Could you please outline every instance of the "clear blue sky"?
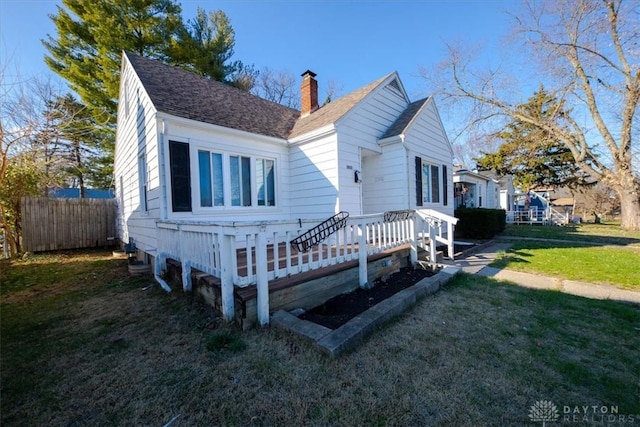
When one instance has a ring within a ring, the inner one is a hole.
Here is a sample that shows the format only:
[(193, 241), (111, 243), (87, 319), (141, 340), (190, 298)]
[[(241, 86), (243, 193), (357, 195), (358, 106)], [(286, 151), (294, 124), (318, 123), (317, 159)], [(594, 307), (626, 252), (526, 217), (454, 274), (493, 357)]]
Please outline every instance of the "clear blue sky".
[[(471, 44), (482, 43), (492, 46), (505, 34), (510, 22), (508, 11), (519, 7), (519, 2), (507, 0), (403, 1), (316, 1), (312, 0), (266, 1), (249, 0), (225, 1), (186, 0), (181, 2), (184, 18), (193, 18), (199, 5), (208, 10), (222, 9), (229, 17), (236, 32), (235, 58), (260, 69), (267, 66), (276, 70), (286, 70), (298, 75), (308, 68), (317, 73), (321, 92), (323, 84), (332, 79), (342, 87), (343, 95), (395, 70), (399, 72), (408, 93), (413, 100), (426, 95), (426, 85), (418, 75), (419, 66), (431, 67), (445, 57), (444, 43), (458, 41)], [(52, 74), (43, 62), (45, 51), (40, 41), (50, 34), (55, 37), (55, 29), (47, 14), (55, 13), (60, 1), (42, 0), (0, 0), (0, 51), (2, 64), (10, 63), (11, 71), (17, 67), (22, 75)]]

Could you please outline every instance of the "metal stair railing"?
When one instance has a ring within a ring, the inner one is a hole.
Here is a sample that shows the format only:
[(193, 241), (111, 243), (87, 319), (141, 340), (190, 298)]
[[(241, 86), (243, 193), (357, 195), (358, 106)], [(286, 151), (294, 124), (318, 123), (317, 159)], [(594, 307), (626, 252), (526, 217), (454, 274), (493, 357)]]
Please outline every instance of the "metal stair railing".
[(307, 231), (296, 238), (290, 241), (290, 244), (296, 248), (299, 252), (305, 252), (317, 245), (337, 231), (343, 228), (347, 225), (347, 221), (349, 217), (349, 212), (342, 211)]

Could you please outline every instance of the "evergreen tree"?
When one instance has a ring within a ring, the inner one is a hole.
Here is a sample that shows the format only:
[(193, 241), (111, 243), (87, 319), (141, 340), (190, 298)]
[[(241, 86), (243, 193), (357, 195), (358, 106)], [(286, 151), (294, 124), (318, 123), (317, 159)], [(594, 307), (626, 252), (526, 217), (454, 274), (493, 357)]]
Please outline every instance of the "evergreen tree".
[(199, 7), (195, 18), (188, 20), (186, 25), (181, 30), (178, 38), (174, 41), (170, 55), (169, 63), (217, 81), (222, 81), (249, 92), (253, 86), (257, 75), (252, 66), (246, 66), (240, 61), (230, 61), (234, 54), (235, 34), (228, 17), (222, 10), (207, 13), (204, 9)]
[(46, 64), (69, 83), (71, 89), (79, 95), (83, 103), (90, 109), (97, 124), (114, 127), (116, 118), (116, 109), (119, 86), (119, 73), (121, 61), (121, 51), (128, 50), (143, 56), (166, 60), (173, 40), (183, 28), (180, 6), (172, 0), (105, 0), (97, 2), (89, 2), (82, 0), (62, 0), (64, 7), (59, 6), (57, 14), (50, 16), (57, 28), (57, 39), (49, 35), (43, 43), (50, 54), (45, 56)]
[(80, 196), (85, 197), (85, 187), (106, 188), (111, 187), (113, 158), (112, 151), (104, 147), (106, 136), (101, 127), (96, 125), (87, 108), (75, 99), (71, 93), (51, 101), (45, 114), (53, 119), (53, 125), (58, 145), (58, 162), (61, 173), (61, 178), (67, 186), (80, 188)]
[[(572, 188), (588, 185), (587, 176), (577, 164), (569, 148), (555, 137), (549, 130), (533, 125), (528, 121), (514, 119), (499, 132), (497, 136), (504, 142), (495, 153), (482, 153), (481, 157), (475, 159), (479, 170), (494, 170), (500, 175), (514, 175), (514, 182), (526, 190), (539, 186), (561, 187), (566, 186)], [(528, 117), (534, 117), (541, 122), (556, 122), (570, 112), (564, 110), (564, 105), (542, 87), (524, 104), (520, 104), (517, 108), (520, 112)]]

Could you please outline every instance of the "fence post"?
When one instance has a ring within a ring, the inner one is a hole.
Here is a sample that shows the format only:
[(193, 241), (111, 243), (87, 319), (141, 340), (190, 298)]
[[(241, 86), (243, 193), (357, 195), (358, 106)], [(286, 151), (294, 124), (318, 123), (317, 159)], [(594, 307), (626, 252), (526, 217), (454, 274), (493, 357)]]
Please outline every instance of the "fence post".
[(359, 279), (359, 284), (361, 288), (368, 288), (369, 286), (368, 282), (367, 259), (367, 250), (366, 227), (366, 223), (364, 217), (360, 222), (359, 228), (360, 232), (358, 238)]
[[(266, 235), (261, 226), (261, 229), (256, 236), (256, 269), (257, 305), (257, 312), (258, 320), (261, 326), (267, 325), (269, 322), (269, 300), (268, 277), (268, 267)], [(278, 262), (276, 258), (273, 262)]]
[(233, 290), (234, 286), (233, 281), (233, 267), (235, 264), (234, 259), (236, 255), (235, 245), (232, 238), (233, 236), (226, 233), (223, 228), (221, 243), (221, 298), (223, 319), (226, 321), (232, 321), (234, 318), (234, 294)]

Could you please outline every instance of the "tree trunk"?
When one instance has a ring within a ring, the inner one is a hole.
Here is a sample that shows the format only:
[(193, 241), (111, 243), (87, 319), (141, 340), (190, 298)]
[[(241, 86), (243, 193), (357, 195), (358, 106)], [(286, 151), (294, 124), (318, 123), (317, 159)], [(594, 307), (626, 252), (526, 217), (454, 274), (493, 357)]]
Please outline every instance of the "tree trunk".
[(638, 190), (635, 185), (630, 188), (620, 188), (616, 190), (620, 199), (621, 207), (621, 228), (629, 230), (640, 230), (640, 204)]

